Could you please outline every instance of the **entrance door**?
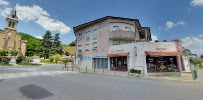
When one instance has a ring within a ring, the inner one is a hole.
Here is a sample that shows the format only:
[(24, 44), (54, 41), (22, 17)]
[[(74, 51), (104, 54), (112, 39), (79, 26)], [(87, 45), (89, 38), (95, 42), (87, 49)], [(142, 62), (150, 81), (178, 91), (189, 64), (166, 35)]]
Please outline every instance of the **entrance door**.
[(127, 57), (114, 57), (110, 58), (111, 60), (111, 70), (114, 70), (115, 67), (115, 70), (120, 71), (127, 71)]

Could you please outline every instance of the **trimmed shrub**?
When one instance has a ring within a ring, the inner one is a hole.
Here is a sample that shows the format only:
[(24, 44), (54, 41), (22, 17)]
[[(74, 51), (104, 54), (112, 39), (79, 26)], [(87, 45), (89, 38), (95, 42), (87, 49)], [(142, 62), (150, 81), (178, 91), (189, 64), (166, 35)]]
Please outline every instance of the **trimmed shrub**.
[(16, 50), (11, 50), (10, 49), (9, 54), (11, 54), (11, 56), (17, 56), (18, 55), (18, 51)]
[(5, 50), (0, 50), (0, 56), (7, 56), (7, 51)]

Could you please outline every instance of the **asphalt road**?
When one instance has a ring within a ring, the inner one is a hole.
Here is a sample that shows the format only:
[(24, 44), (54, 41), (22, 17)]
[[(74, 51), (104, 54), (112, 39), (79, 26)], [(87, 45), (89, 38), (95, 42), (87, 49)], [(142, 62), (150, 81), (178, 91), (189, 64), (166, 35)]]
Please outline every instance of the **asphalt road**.
[[(44, 100), (202, 100), (203, 96), (203, 88), (202, 84), (198, 84), (171, 82), (158, 81), (127, 78), (111, 76), (98, 75), (72, 72), (68, 72), (55, 75), (42, 75), (38, 76), (22, 77), (0, 81), (0, 100), (31, 100), (35, 99)], [(55, 66), (46, 65), (43, 69), (39, 69), (42, 67), (37, 67), (38, 71), (47, 71), (47, 72), (55, 70), (60, 70), (61, 66)]]

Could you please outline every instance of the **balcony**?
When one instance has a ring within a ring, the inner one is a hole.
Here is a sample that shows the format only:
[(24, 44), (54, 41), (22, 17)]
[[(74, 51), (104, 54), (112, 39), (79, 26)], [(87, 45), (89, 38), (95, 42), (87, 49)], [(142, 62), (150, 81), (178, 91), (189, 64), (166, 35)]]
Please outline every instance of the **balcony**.
[(134, 40), (135, 38), (135, 33), (131, 31), (127, 31), (117, 30), (118, 31), (114, 31), (110, 32), (109, 37), (109, 38), (116, 39), (123, 39), (126, 40), (124, 39), (130, 40)]

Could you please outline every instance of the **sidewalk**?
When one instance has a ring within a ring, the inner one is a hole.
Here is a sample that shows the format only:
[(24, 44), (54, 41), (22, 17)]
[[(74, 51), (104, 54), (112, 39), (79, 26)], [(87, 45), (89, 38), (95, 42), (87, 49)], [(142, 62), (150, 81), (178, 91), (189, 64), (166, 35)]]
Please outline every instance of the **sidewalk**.
[[(140, 79), (149, 80), (167, 81), (177, 82), (192, 83), (203, 83), (203, 81), (202, 81), (203, 77), (200, 78), (202, 78), (201, 80), (198, 78), (197, 80), (193, 80), (191, 75), (187, 75), (179, 77), (180, 76), (170, 76), (156, 75), (158, 76), (154, 75), (148, 75), (140, 74), (140, 75), (133, 73), (129, 73), (126, 71), (112, 71), (102, 70), (94, 69), (96, 70), (91, 69), (87, 69), (87, 72), (86, 69), (81, 69), (77, 68), (79, 69), (74, 69), (75, 72), (85, 73), (92, 74), (106, 75), (111, 76), (125, 77), (132, 78)], [(71, 69), (73, 68), (69, 67), (69, 71), (73, 70)], [(201, 74), (203, 75), (203, 69)]]

